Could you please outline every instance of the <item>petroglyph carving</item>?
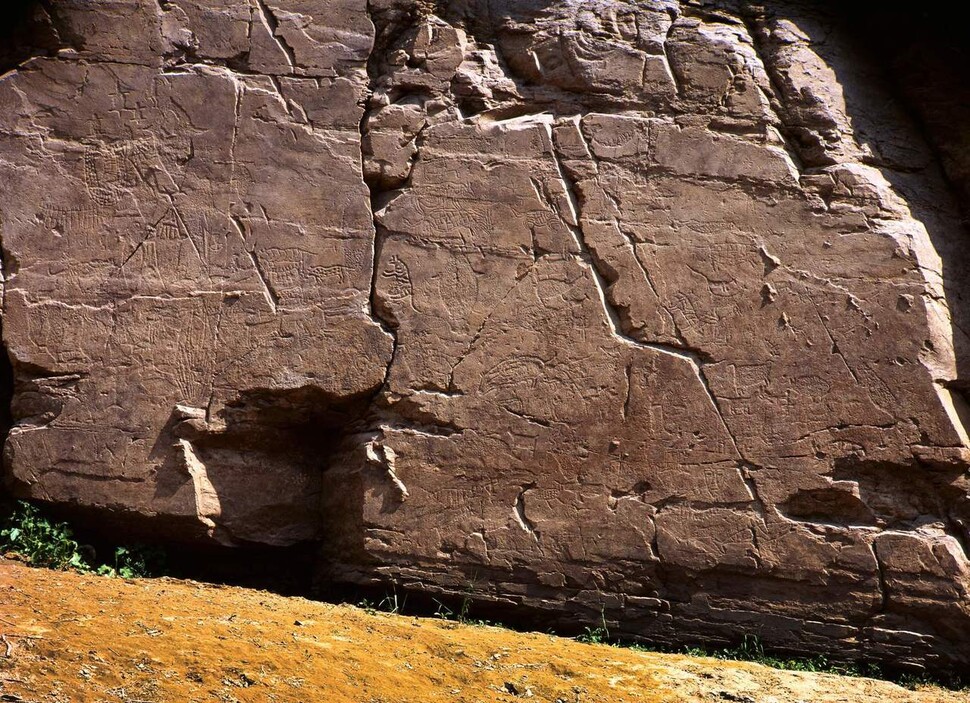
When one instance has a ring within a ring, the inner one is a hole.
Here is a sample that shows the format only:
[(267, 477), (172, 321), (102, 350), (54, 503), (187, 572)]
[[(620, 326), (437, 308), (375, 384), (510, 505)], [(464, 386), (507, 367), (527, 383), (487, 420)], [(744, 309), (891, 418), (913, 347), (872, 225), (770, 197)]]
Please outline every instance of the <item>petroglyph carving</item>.
[(541, 372), (545, 365), (545, 361), (538, 357), (532, 356), (516, 356), (505, 360), (495, 365), (483, 373), (479, 386), (480, 391), (487, 394), (522, 385), (526, 390), (535, 389), (541, 378)]
[(113, 144), (97, 144), (89, 146), (82, 155), (83, 171), (83, 181), (90, 197), (99, 207), (110, 207), (116, 204), (121, 197), (132, 188), (148, 177), (148, 170), (164, 171), (154, 136)]
[(76, 207), (66, 208), (48, 204), (42, 210), (41, 219), (55, 236), (61, 236), (65, 234), (87, 234), (95, 232), (105, 219), (104, 213), (98, 207)]
[(413, 292), (409, 266), (397, 255), (391, 255), (381, 273), (382, 278), (388, 279), (389, 283), (386, 289), (386, 294), (389, 299), (395, 301), (402, 301), (410, 298)]

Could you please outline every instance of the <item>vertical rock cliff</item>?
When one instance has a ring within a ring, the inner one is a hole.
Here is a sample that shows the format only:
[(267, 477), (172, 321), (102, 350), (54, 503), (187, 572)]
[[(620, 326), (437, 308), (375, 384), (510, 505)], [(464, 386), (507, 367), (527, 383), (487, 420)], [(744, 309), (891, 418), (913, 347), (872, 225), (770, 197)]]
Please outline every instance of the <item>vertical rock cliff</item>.
[(0, 81), (0, 229), (4, 258), (3, 337), (15, 378), (4, 466), (10, 490), (175, 540), (229, 545), (319, 543), (324, 578), (459, 593), (554, 620), (608, 620), (614, 632), (666, 642), (758, 632), (770, 645), (941, 666), (968, 661), (970, 497), (968, 239), (958, 206), (966, 202), (959, 139), (938, 129), (947, 103), (919, 98), (919, 83), (890, 80), (838, 11), (819, 4), (649, 1), (165, 0), (53, 1), (32, 7)]

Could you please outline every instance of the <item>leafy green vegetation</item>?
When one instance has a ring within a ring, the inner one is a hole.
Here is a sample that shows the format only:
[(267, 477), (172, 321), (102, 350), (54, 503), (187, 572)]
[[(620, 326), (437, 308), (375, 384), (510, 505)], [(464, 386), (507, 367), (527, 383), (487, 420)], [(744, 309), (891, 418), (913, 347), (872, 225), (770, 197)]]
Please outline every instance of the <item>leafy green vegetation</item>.
[(0, 531), (0, 550), (15, 552), (29, 560), (31, 564), (56, 569), (74, 569), (88, 572), (90, 568), (79, 550), (79, 545), (74, 539), (72, 529), (65, 523), (56, 523), (42, 516), (38, 508), (25, 502), (20, 501), (11, 514), (7, 516)]
[(46, 516), (35, 506), (23, 501), (18, 501), (10, 512), (0, 520), (0, 553), (13, 552), (35, 566), (61, 570), (71, 570), (108, 576), (130, 578), (158, 575), (164, 571), (164, 554), (157, 548), (138, 546), (114, 546), (110, 561), (97, 562), (93, 548), (81, 545), (75, 538), (74, 532), (68, 523), (55, 521)]
[(95, 572), (100, 575), (128, 578), (135, 578), (161, 575), (165, 570), (165, 556), (163, 551), (156, 547), (134, 546), (117, 546), (114, 551), (112, 564), (102, 564), (96, 568)]
[(585, 632), (575, 637), (576, 641), (589, 644), (610, 644), (608, 632), (602, 628), (599, 627), (595, 628), (586, 627)]
[(605, 616), (605, 610), (601, 610), (601, 626), (594, 628), (586, 627), (585, 632), (577, 636), (575, 639), (580, 642), (592, 644), (612, 644), (609, 630)]

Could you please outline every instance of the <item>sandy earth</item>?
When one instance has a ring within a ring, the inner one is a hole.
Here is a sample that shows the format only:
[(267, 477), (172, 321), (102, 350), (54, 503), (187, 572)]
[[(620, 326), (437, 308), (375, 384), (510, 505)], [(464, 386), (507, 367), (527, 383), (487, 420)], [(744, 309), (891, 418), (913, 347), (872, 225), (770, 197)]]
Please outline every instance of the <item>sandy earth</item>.
[(912, 692), (889, 683), (864, 679), (779, 671), (757, 665), (665, 654), (643, 653), (538, 634), (522, 634), (492, 627), (464, 626), (441, 620), (396, 616), (257, 591), (169, 579), (125, 580), (34, 569), (0, 558), (0, 701), (91, 702), (289, 701), (322, 702), (534, 701), (566, 703), (687, 701), (834, 702), (969, 701), (970, 695), (934, 689)]

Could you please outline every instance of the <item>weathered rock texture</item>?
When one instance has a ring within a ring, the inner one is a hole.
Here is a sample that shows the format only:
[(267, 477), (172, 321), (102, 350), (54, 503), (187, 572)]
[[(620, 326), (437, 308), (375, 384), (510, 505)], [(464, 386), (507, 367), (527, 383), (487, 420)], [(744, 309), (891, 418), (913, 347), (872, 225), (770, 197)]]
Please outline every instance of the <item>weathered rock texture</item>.
[(546, 612), (549, 619), (607, 620), (615, 632), (671, 642), (756, 632), (772, 645), (943, 666), (970, 662), (970, 478), (964, 400), (969, 373), (962, 221), (939, 164), (960, 166), (959, 157), (937, 158), (883, 84), (879, 65), (856, 51), (834, 18), (794, 3), (458, 0), (448, 3), (366, 0), (63, 0), (36, 9), (37, 54), (0, 78), (0, 210), (5, 267), (3, 335), (14, 370), (13, 424), (4, 451), (9, 482), (16, 494), (88, 508), (171, 539), (281, 545), (317, 539), (326, 578), (351, 584), (386, 581)]

